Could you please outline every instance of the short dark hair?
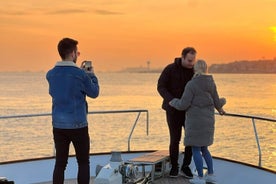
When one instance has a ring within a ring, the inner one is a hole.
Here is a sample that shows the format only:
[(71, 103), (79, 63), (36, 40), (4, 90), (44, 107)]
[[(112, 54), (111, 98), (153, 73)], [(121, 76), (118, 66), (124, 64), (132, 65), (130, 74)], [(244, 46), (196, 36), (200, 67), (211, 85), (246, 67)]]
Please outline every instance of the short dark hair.
[(187, 47), (183, 49), (182, 52), (182, 57), (185, 58), (188, 53), (194, 54), (198, 53), (196, 51), (193, 47)]
[(77, 47), (78, 41), (75, 40), (70, 38), (63, 38), (58, 44), (58, 51), (61, 58), (64, 59), (71, 53), (72, 53), (72, 52), (77, 50)]

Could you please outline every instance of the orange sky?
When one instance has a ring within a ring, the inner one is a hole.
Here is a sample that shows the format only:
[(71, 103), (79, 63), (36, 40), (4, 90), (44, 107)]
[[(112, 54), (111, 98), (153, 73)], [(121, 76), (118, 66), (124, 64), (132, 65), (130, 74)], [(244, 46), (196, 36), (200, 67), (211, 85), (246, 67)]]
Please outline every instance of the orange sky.
[(194, 46), (198, 52), (198, 58), (204, 58), (209, 64), (230, 62), (240, 60), (272, 59), (276, 58), (276, 17), (275, 12), (276, 0), (92, 0), (68, 0), (64, 1), (58, 0), (0, 0), (0, 53), (1, 71), (46, 71), (52, 67), (59, 58), (56, 47), (59, 40), (64, 37), (71, 37), (79, 41), (79, 49), (81, 53), (78, 63), (84, 60), (92, 60), (96, 71), (112, 71), (130, 67), (146, 66), (146, 61), (151, 61), (151, 67), (156, 68), (163, 67), (172, 61), (174, 57), (179, 56), (183, 48), (187, 46)]

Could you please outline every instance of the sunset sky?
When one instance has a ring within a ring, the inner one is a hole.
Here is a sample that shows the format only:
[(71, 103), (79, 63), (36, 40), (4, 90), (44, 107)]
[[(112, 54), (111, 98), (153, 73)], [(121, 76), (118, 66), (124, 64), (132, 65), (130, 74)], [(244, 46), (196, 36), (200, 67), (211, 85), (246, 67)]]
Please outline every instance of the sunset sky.
[(56, 47), (59, 40), (64, 37), (70, 37), (79, 40), (79, 49), (81, 53), (78, 64), (83, 60), (92, 60), (96, 71), (112, 71), (132, 67), (145, 67), (147, 60), (151, 62), (151, 68), (162, 68), (173, 61), (174, 57), (180, 56), (181, 50), (187, 46), (194, 46), (198, 52), (198, 57), (206, 60), (209, 65), (216, 63), (224, 63), (241, 60), (276, 59), (276, 0), (68, 0), (64, 1), (58, 0), (0, 0), (0, 53), (1, 71), (47, 71), (60, 59)]

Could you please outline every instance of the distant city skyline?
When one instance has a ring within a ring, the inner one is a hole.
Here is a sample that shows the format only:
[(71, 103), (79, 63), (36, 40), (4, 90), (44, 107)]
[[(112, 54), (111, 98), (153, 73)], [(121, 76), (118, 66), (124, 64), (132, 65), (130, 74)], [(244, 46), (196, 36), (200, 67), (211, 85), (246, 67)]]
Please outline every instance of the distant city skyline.
[[(151, 61), (148, 61), (144, 63), (144, 65), (135, 66), (133, 67), (129, 67), (123, 68), (120, 70), (118, 71), (140, 71), (138, 70), (144, 71), (149, 70), (147, 71), (156, 70), (160, 70), (164, 69), (163, 67), (159, 67), (153, 66), (151, 65)], [(262, 62), (271, 61), (275, 62), (276, 65), (276, 57), (272, 59), (261, 58), (263, 59), (253, 60), (236, 60), (224, 63), (216, 63), (208, 64), (208, 68), (209, 67), (213, 65), (218, 65), (223, 64), (227, 65), (233, 63), (238, 62), (238, 63), (247, 61), (250, 62), (254, 63), (260, 61)]]

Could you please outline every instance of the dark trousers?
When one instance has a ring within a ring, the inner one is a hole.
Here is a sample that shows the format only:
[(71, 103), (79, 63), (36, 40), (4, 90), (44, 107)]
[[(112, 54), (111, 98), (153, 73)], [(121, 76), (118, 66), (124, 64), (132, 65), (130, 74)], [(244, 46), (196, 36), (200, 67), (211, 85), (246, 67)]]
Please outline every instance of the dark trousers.
[(89, 155), (90, 145), (90, 141), (88, 131), (88, 127), (83, 127), (85, 128), (75, 129), (61, 129), (53, 128), (54, 141), (55, 145), (56, 153), (56, 159), (55, 166), (53, 174), (53, 184), (63, 184), (64, 182), (64, 171), (65, 171), (68, 160), (70, 143), (72, 142), (76, 153), (76, 156), (78, 164), (78, 177), (77, 175), (78, 184), (89, 184), (90, 176)]
[[(182, 132), (182, 128), (185, 128), (185, 115), (184, 111), (178, 111), (168, 112), (167, 110), (166, 115), (167, 121), (169, 129), (170, 137), (170, 143), (169, 147), (170, 157), (172, 168), (178, 168), (178, 161), (179, 149), (179, 145), (181, 137)], [(184, 158), (182, 167), (189, 166), (191, 162), (192, 156), (192, 151), (191, 146), (185, 146), (184, 154)]]

